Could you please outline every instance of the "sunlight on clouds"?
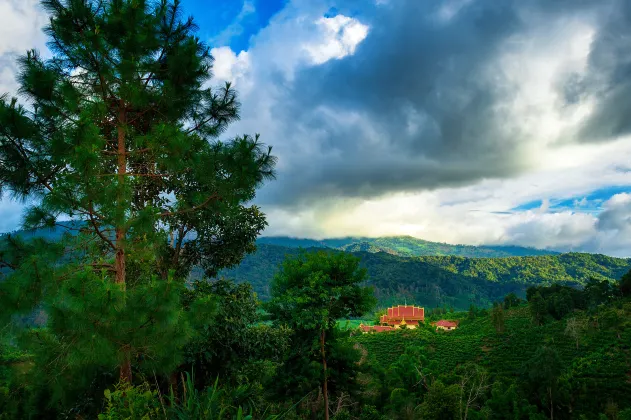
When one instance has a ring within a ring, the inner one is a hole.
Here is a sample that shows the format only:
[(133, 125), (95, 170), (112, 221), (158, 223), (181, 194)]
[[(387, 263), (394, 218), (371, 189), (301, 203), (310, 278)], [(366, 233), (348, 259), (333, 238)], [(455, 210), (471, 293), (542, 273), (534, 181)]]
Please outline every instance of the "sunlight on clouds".
[(251, 80), (248, 76), (250, 71), (251, 64), (249, 55), (247, 51), (241, 51), (238, 55), (228, 47), (220, 47), (211, 49), (211, 53), (215, 60), (213, 64), (213, 75), (212, 84), (227, 82), (231, 82), (238, 89), (240, 94), (245, 93), (251, 86)]
[(304, 47), (309, 53), (314, 64), (321, 64), (332, 59), (339, 59), (354, 53), (356, 48), (367, 36), (369, 28), (357, 20), (343, 15), (338, 15), (330, 18), (322, 17), (316, 23), (321, 31), (323, 39), (317, 43), (308, 45)]
[(582, 74), (586, 69), (590, 48), (595, 32), (594, 28), (581, 21), (562, 21), (543, 27), (540, 23), (527, 32), (516, 35), (505, 41), (504, 52), (498, 59), (498, 65), (503, 77), (510, 85), (511, 95), (507, 97), (510, 102), (511, 115), (514, 120), (519, 122), (518, 130), (523, 131), (530, 141), (528, 147), (532, 158), (541, 163), (541, 156), (547, 152), (543, 147), (556, 143), (570, 132), (575, 132), (580, 122), (591, 110), (590, 103), (568, 108), (563, 106), (564, 98), (560, 97), (557, 87), (560, 79), (569, 74)]

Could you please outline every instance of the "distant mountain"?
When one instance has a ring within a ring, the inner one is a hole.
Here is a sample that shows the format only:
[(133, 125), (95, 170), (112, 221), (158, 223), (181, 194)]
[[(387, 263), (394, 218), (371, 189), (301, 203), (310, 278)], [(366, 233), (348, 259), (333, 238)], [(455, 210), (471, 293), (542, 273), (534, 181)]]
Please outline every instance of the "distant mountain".
[[(577, 287), (584, 284), (590, 277), (616, 281), (631, 268), (631, 259), (615, 258), (597, 254), (572, 253), (551, 255), (519, 256), (496, 258), (467, 258), (459, 256), (436, 256), (404, 257), (387, 253), (362, 250), (353, 254), (361, 258), (361, 265), (367, 269), (369, 277), (368, 284), (373, 286), (380, 305), (399, 303), (404, 300), (428, 307), (448, 305), (464, 310), (472, 303), (486, 307), (512, 291), (523, 296), (530, 285), (561, 283)], [(240, 265), (232, 269), (223, 271), (221, 275), (240, 281), (249, 281), (262, 299), (269, 299), (269, 285), (285, 257), (303, 252), (298, 248), (259, 243), (257, 252), (246, 257)], [(303, 251), (310, 252), (326, 249), (311, 247)], [(360, 241), (357, 246), (362, 249), (366, 244)], [(343, 251), (329, 248), (328, 251), (339, 252)], [(342, 246), (352, 250), (351, 244)]]
[[(569, 253), (565, 254), (513, 246), (479, 246), (453, 245), (431, 242), (405, 236), (398, 237), (372, 238), (352, 237), (318, 240), (283, 237), (261, 237), (257, 242), (258, 250), (244, 259), (241, 264), (229, 270), (224, 270), (219, 274), (240, 281), (249, 281), (262, 299), (269, 298), (271, 280), (287, 255), (296, 255), (304, 250), (311, 252), (324, 249), (335, 252), (349, 252), (361, 258), (362, 266), (367, 268), (369, 277), (368, 284), (373, 285), (380, 305), (399, 303), (404, 300), (429, 307), (448, 305), (464, 310), (472, 303), (486, 306), (512, 292), (523, 295), (529, 285), (558, 283), (580, 286), (590, 277), (616, 281), (631, 268), (631, 259), (616, 258), (595, 254)], [(31, 232), (19, 231), (11, 233), (27, 238), (38, 236), (53, 240), (59, 239), (65, 230), (59, 229), (43, 229)], [(199, 278), (202, 274), (201, 270), (194, 268), (192, 278)], [(68, 221), (69, 227), (76, 228), (80, 226)]]
[(398, 236), (374, 238), (358, 237), (349, 237), (318, 240), (284, 237), (262, 237), (257, 240), (257, 244), (275, 245), (293, 248), (303, 247), (304, 248), (313, 247), (338, 249), (350, 252), (358, 252), (362, 251), (374, 253), (381, 252), (401, 256), (429, 256), (433, 255), (444, 256), (457, 256), (477, 258), (493, 258), (515, 256), (557, 255), (559, 252), (516, 246), (490, 246), (454, 245), (428, 241), (408, 236)]

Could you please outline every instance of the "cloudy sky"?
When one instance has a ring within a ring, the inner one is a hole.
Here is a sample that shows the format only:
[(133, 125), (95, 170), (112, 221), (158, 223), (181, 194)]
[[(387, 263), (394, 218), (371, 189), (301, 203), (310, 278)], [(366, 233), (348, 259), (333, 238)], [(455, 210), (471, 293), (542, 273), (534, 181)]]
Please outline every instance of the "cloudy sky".
[[(241, 120), (226, 134), (259, 133), (279, 158), (277, 180), (261, 189), (257, 201), (268, 215), (269, 227), (264, 234), (309, 237), (410, 235), (429, 240), (471, 244), (510, 244), (631, 256), (631, 0), (182, 0), (186, 13), (194, 15), (200, 28), (199, 36), (213, 46), (215, 81), (234, 81), (242, 103)], [(45, 49), (41, 26), (47, 21), (34, 0), (0, 0), (0, 92), (15, 91), (15, 55), (33, 47)], [(5, 199), (0, 204), (0, 230), (14, 230), (20, 219), (20, 206)]]

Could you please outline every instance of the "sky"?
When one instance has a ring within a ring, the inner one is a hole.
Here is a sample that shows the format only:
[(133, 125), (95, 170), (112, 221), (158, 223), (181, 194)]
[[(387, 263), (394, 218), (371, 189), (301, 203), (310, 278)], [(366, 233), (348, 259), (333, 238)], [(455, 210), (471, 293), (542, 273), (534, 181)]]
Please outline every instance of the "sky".
[[(241, 120), (230, 127), (225, 137), (258, 133), (278, 158), (277, 179), (261, 188), (255, 201), (267, 215), (269, 225), (264, 234), (317, 238), (347, 236), (409, 235), (432, 241), (469, 244), (512, 244), (567, 251), (586, 251), (631, 258), (631, 0), (182, 0), (185, 14), (194, 16), (199, 27), (198, 35), (210, 45), (215, 58), (214, 83), (233, 82), (241, 102)], [(0, 92), (15, 92), (15, 57), (29, 48), (47, 49), (40, 29), (47, 21), (35, 0), (0, 0)], [(0, 203), (0, 231), (11, 231), (19, 225), (22, 206), (4, 197)]]

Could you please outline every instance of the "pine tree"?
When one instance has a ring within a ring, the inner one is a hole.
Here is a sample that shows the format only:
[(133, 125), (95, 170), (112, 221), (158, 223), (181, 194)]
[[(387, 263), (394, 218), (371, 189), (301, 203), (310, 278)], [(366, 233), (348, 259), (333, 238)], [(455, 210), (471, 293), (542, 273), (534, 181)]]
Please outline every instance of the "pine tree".
[(24, 229), (51, 228), (67, 230), (62, 241), (52, 243), (41, 238), (28, 241), (19, 237), (6, 238), (0, 259), (8, 271), (0, 284), (1, 314), (6, 322), (14, 313), (26, 313), (41, 307), (49, 317), (45, 330), (32, 330), (23, 337), (27, 350), (36, 355), (37, 373), (64, 388), (89, 383), (96, 374), (118, 366), (120, 380), (131, 381), (132, 369), (169, 373), (179, 362), (179, 349), (191, 337), (190, 324), (179, 299), (192, 266), (200, 265), (208, 275), (239, 262), (245, 253), (254, 251), (254, 240), (266, 224), (264, 216), (256, 206), (247, 206), (263, 181), (272, 177), (275, 159), (257, 138), (245, 135), (223, 143), (217, 138), (229, 124), (237, 119), (239, 104), (230, 83), (218, 89), (208, 87), (213, 59), (207, 46), (194, 36), (195, 26), (192, 18), (182, 19), (179, 0), (44, 0), (42, 4), (51, 16), (46, 31), (53, 56), (47, 60), (32, 50), (20, 59), (20, 90), (25, 102), (3, 96), (0, 105), (0, 184), (2, 191), (33, 204), (25, 211)]

